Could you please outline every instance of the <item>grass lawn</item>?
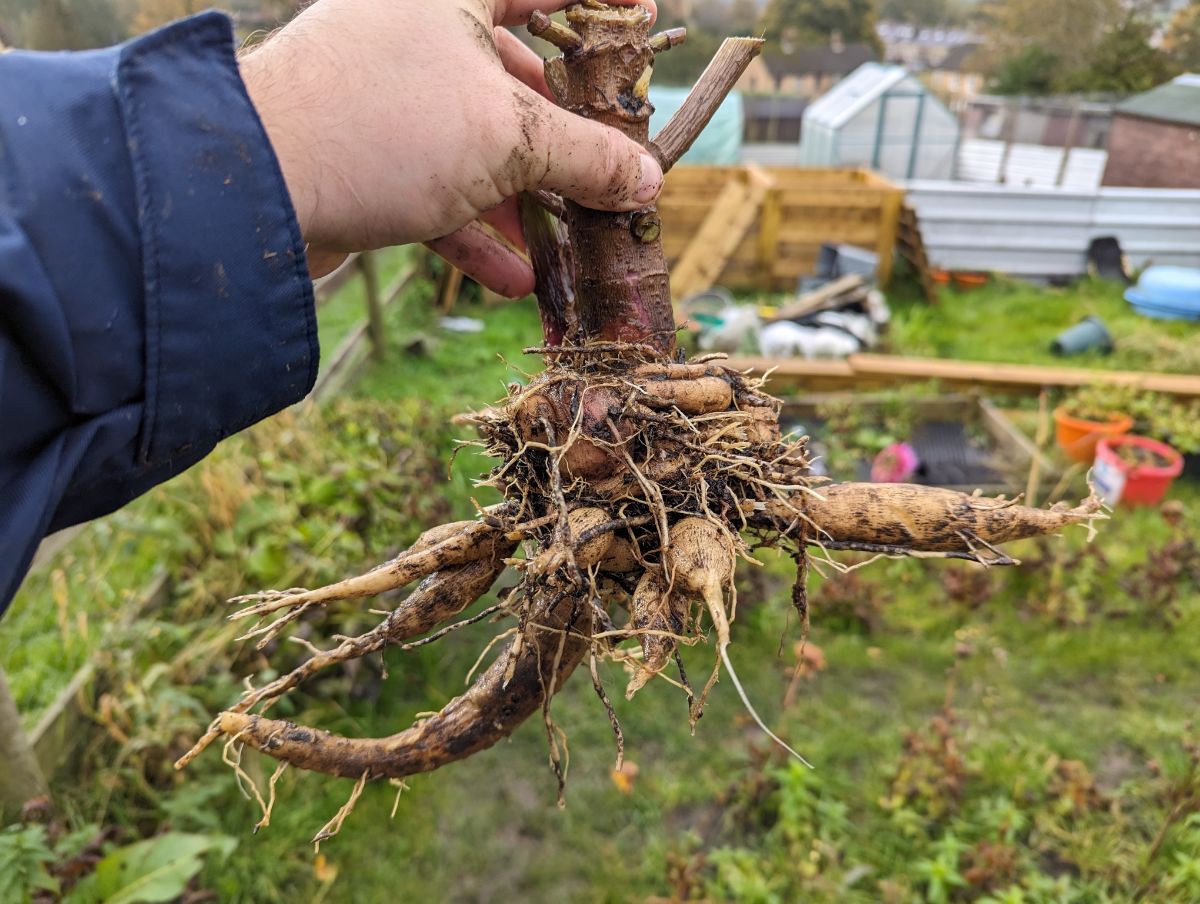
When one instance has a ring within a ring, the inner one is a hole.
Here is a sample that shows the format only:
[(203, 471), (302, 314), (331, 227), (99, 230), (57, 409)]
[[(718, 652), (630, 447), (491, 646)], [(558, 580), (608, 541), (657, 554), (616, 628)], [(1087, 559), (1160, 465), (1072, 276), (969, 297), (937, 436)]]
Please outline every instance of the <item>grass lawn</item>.
[[(1086, 279), (1065, 288), (1044, 288), (1013, 280), (999, 279), (976, 291), (941, 290), (941, 302), (935, 308), (914, 297), (910, 286), (898, 287), (893, 297), (894, 319), (885, 349), (898, 354), (1013, 363), (1052, 364), (1094, 368), (1200, 373), (1200, 355), (1195, 342), (1197, 327), (1191, 322), (1153, 320), (1136, 313), (1122, 297), (1123, 288), (1115, 283)], [(1105, 322), (1116, 346), (1112, 355), (1093, 351), (1065, 359), (1054, 355), (1049, 348), (1057, 335), (1087, 316), (1097, 316)]]
[[(444, 519), (438, 505), (469, 515), (480, 459), (460, 454), (448, 483), (434, 463), (446, 446), (435, 426), (449, 414), (503, 396), (503, 385), (539, 363), (520, 354), (539, 332), (531, 303), (456, 311), (485, 321), (479, 335), (440, 333), (419, 304), (390, 311), (394, 349), (358, 383), (356, 407), (310, 430), (301, 422), (248, 440), (185, 487), (167, 486), (61, 569), (33, 582), (0, 632), (0, 659), (30, 709), (55, 683), (34, 678), (87, 611), (91, 624), (109, 619), (135, 596), (188, 508), (202, 509), (216, 552), (170, 552), (163, 564), (188, 563), (181, 604), (104, 645), (120, 681), (84, 771), (59, 788), (73, 824), (112, 823), (146, 834), (162, 826), (233, 836), (238, 844), (226, 860), (210, 859), (201, 880), (220, 900), (623, 901), (662, 897), (748, 901), (1160, 901), (1200, 901), (1200, 823), (1185, 822), (1200, 794), (1185, 746), (1200, 697), (1200, 571), (1189, 543), (1200, 534), (1200, 489), (1180, 483), (1172, 495), (1184, 504), (1183, 527), (1174, 529), (1155, 511), (1118, 512), (1091, 547), (1080, 529), (1056, 544), (1018, 544), (1021, 568), (988, 572), (943, 562), (885, 560), (843, 576), (827, 566), (813, 589), (813, 625), (804, 673), (796, 680), (798, 627), (789, 611), (787, 563), (772, 559), (745, 579), (731, 653), (760, 712), (817, 766), (813, 773), (782, 758), (750, 723), (728, 683), (719, 684), (693, 738), (680, 692), (658, 681), (627, 704), (620, 668), (601, 666), (639, 772), (633, 781), (614, 782), (612, 730), (585, 674), (576, 674), (553, 708), (571, 743), (566, 809), (557, 809), (543, 726), (533, 721), (495, 749), (408, 784), (391, 819), (395, 788), (370, 787), (340, 835), (315, 854), (305, 843), (346, 800), (351, 784), (285, 771), (270, 827), (252, 836), (259, 808), (241, 795), (215, 750), (180, 778), (166, 765), (212, 709), (233, 698), (236, 675), (269, 676), (269, 665), (245, 649), (232, 669), (219, 615), (221, 594), (283, 582), (302, 566), (304, 582), (347, 573), (383, 558), (426, 522)], [(1044, 292), (1003, 285), (929, 309), (899, 300), (892, 340), (897, 350), (994, 360), (1037, 360), (1061, 326), (1095, 311), (1118, 329), (1118, 295), (1090, 282), (1077, 289)], [(384, 736), (453, 696), (492, 630), (480, 625), (411, 653), (388, 652), (386, 683), (373, 666), (316, 683), (278, 713), (337, 731)], [(412, 483), (394, 485), (394, 445), (437, 452), (399, 470), (419, 472)], [(350, 605), (315, 630), (362, 631), (364, 608)], [(686, 654), (692, 676), (707, 672), (712, 651), (701, 647)], [(245, 768), (263, 788), (271, 767), (247, 754)], [(334, 468), (347, 458), (366, 459), (349, 478)], [(228, 534), (214, 521), (215, 500), (225, 500)]]

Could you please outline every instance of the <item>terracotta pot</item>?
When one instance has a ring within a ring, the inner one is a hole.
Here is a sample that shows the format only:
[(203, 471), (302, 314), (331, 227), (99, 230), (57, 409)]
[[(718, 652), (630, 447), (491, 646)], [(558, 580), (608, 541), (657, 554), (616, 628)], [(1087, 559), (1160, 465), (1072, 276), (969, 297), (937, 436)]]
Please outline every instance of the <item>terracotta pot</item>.
[(1103, 438), (1121, 435), (1132, 429), (1133, 421), (1131, 417), (1123, 415), (1106, 422), (1093, 421), (1069, 415), (1064, 408), (1058, 407), (1054, 413), (1056, 424), (1056, 438), (1059, 446), (1071, 459), (1084, 463), (1090, 463), (1094, 460), (1097, 443)]

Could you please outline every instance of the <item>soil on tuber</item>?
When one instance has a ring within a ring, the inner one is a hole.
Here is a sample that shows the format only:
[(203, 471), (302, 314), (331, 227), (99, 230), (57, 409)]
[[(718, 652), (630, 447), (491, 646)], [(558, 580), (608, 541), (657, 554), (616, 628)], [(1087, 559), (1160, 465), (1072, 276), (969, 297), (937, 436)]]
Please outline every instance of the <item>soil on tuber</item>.
[[(507, 400), (470, 417), (496, 466), (481, 479), (505, 499), (473, 520), (432, 529), (400, 557), (362, 576), (315, 590), (270, 591), (241, 598), (236, 618), (255, 620), (247, 635), (268, 642), (311, 609), (334, 601), (368, 597), (421, 582), (375, 629), (315, 656), (288, 675), (253, 690), (217, 719), (178, 765), (183, 767), (220, 736), (301, 768), (357, 780), (392, 779), (429, 771), (491, 747), (540, 710), (561, 786), (564, 768), (550, 700), (585, 658), (622, 750), (621, 731), (595, 665), (599, 658), (619, 659), (629, 670), (628, 697), (678, 663), (677, 645), (715, 640), (714, 670), (698, 694), (679, 670), (694, 725), (723, 667), (763, 730), (733, 673), (729, 650), (736, 611), (732, 580), (738, 559), (749, 559), (751, 546), (783, 548), (798, 564), (793, 600), (805, 625), (810, 551), (859, 550), (886, 556), (957, 557), (993, 566), (1013, 563), (998, 545), (1103, 518), (1097, 501), (1045, 510), (927, 487), (861, 484), (828, 485), (810, 473), (805, 438), (784, 438), (778, 425), (779, 404), (758, 380), (727, 368), (717, 356), (685, 360), (675, 347), (675, 325), (656, 209), (618, 214), (594, 212), (562, 199), (530, 194), (521, 198), (522, 219), (537, 281), (545, 344), (527, 351), (544, 357), (545, 369), (527, 385), (511, 385)], [(681, 42), (679, 31), (652, 37), (647, 11), (588, 0), (568, 8), (565, 25), (536, 14), (530, 27), (564, 52), (546, 63), (547, 81), (564, 107), (619, 129), (644, 145), (669, 169), (698, 135), (762, 44), (753, 38), (728, 40), (664, 132), (650, 142), (648, 85), (655, 55)], [(512, 620), (507, 646), (467, 691), (430, 717), (386, 739), (347, 738), (267, 717), (270, 704), (326, 667), (394, 645), (416, 645), (466, 625), (501, 617)], [(485, 612), (442, 628), (483, 595), (506, 569), (519, 581)]]

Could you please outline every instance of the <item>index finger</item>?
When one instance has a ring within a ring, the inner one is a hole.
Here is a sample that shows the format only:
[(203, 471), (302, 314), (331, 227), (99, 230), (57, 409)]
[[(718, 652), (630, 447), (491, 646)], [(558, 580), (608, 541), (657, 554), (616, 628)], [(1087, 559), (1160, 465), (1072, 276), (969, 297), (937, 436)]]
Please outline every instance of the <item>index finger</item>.
[[(495, 25), (517, 26), (526, 25), (532, 12), (539, 11), (549, 14), (561, 10), (577, 0), (492, 0)], [(640, 5), (646, 7), (651, 14), (652, 23), (657, 19), (657, 9), (655, 0), (605, 0), (612, 5), (621, 6)]]

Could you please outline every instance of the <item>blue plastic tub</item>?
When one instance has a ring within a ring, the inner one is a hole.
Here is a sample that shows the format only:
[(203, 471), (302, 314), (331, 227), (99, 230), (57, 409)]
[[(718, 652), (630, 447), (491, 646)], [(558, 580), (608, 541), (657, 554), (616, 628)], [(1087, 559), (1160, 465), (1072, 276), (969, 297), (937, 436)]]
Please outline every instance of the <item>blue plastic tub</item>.
[(1144, 271), (1136, 285), (1126, 290), (1125, 297), (1138, 312), (1147, 316), (1164, 319), (1200, 320), (1200, 269), (1171, 266), (1153, 266)]

